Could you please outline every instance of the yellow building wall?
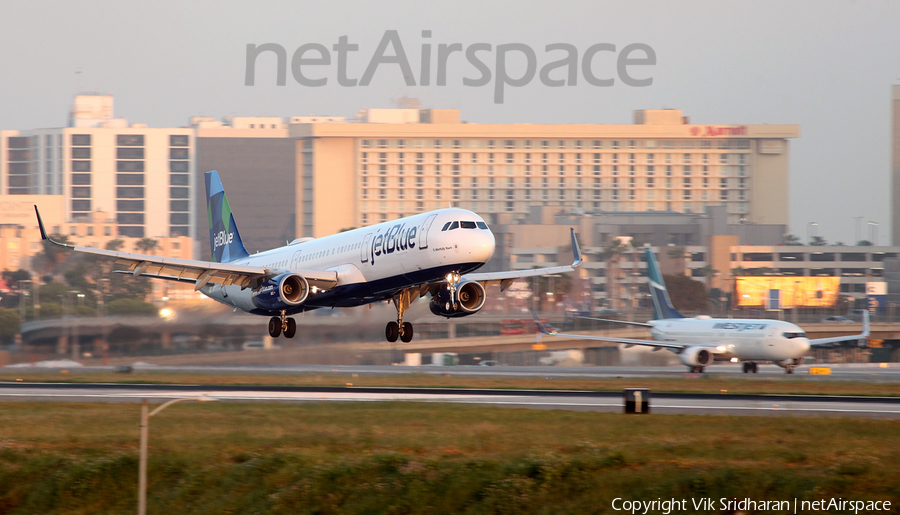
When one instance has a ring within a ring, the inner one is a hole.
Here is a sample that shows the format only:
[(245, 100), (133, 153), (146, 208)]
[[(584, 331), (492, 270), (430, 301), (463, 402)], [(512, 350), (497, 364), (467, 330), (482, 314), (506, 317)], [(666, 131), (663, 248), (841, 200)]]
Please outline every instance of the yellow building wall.
[[(314, 185), (313, 214), (313, 237), (323, 237), (357, 225), (359, 205), (354, 200), (358, 198), (355, 167), (356, 159), (355, 138), (322, 138), (313, 140), (313, 177)], [(298, 181), (298, 201), (297, 212), (302, 215), (303, 209), (302, 181)], [(377, 171), (373, 174), (370, 169), (370, 177), (377, 176)]]

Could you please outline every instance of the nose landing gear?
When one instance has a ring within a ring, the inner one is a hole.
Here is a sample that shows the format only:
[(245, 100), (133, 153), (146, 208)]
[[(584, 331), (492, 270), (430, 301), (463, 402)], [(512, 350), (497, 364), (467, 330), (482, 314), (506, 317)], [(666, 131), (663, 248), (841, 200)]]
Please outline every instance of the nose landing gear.
[(286, 338), (293, 338), (296, 333), (296, 321), (292, 318), (287, 317), (285, 312), (283, 309), (280, 316), (271, 317), (268, 326), (269, 335), (274, 338), (283, 333)]

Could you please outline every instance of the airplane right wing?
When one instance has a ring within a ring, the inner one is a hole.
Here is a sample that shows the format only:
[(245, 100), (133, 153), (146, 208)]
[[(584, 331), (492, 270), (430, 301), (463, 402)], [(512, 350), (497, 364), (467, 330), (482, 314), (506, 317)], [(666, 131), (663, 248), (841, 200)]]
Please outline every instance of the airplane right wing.
[[(193, 282), (197, 291), (207, 284), (239, 285), (243, 288), (250, 287), (261, 281), (287, 271), (254, 266), (165, 257), (71, 245), (53, 240), (45, 231), (37, 206), (35, 207), (42, 239), (56, 246), (78, 252), (114, 258), (116, 264), (128, 266), (126, 270), (117, 270), (118, 273), (130, 273), (136, 276), (149, 276), (185, 282)], [(337, 283), (337, 273), (332, 271), (293, 271), (307, 280), (310, 285), (323, 289), (329, 289)]]
[(566, 273), (574, 271), (583, 261), (581, 251), (574, 233), (574, 229), (570, 228), (571, 243), (574, 256), (573, 263), (569, 265), (531, 269), (527, 270), (496, 272), (490, 273), (471, 273), (463, 276), (464, 279), (479, 282), (486, 286), (493, 284), (499, 284), (503, 292), (512, 282), (520, 278), (549, 275), (559, 273)]

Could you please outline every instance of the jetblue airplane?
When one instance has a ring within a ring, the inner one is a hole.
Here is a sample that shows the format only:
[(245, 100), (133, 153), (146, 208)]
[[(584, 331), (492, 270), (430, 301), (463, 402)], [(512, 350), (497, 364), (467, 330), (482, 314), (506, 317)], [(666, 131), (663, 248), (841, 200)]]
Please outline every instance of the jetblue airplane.
[(648, 281), (653, 305), (654, 319), (646, 323), (598, 319), (602, 321), (640, 326), (649, 329), (652, 340), (646, 340), (560, 333), (537, 320), (538, 326), (543, 334), (571, 338), (599, 340), (625, 344), (626, 348), (636, 345), (648, 346), (675, 352), (692, 373), (702, 373), (705, 367), (715, 361), (728, 361), (735, 360), (743, 362), (743, 373), (757, 372), (757, 364), (761, 362), (772, 362), (784, 368), (789, 375), (794, 368), (802, 363), (803, 355), (813, 346), (858, 340), (862, 346), (870, 336), (868, 312), (864, 310), (862, 334), (809, 340), (801, 328), (791, 323), (778, 320), (758, 319), (718, 319), (703, 315), (692, 318), (686, 318), (673, 308), (653, 252), (647, 247)]
[(55, 241), (48, 236), (35, 206), (42, 238), (55, 245), (81, 252), (115, 258), (115, 263), (128, 267), (117, 272), (193, 283), (195, 290), (226, 305), (254, 314), (270, 317), (268, 331), (271, 336), (292, 338), (296, 332), (296, 321), (288, 315), (321, 308), (350, 307), (390, 300), (396, 308), (398, 320), (388, 322), (385, 330), (386, 340), (409, 342), (413, 339), (413, 325), (403, 321), (404, 313), (416, 298), (430, 295), (431, 313), (449, 318), (473, 315), (485, 305), (487, 284), (499, 284), (502, 291), (518, 278), (571, 272), (582, 263), (581, 253), (572, 228), (570, 234), (574, 257), (573, 265), (491, 273), (473, 273), (492, 257), (495, 245), (494, 236), (482, 218), (471, 211), (451, 207), (320, 238), (298, 238), (286, 246), (251, 255), (245, 249), (217, 171), (205, 172), (210, 242), (214, 262), (163, 257), (69, 245)]

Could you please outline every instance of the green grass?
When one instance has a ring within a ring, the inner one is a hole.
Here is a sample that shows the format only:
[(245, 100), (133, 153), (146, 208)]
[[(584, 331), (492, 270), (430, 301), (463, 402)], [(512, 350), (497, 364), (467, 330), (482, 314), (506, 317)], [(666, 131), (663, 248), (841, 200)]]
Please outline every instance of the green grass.
[(359, 375), (342, 372), (306, 374), (266, 373), (245, 374), (156, 372), (151, 370), (142, 370), (127, 374), (108, 372), (85, 372), (74, 369), (59, 371), (21, 371), (0, 369), (0, 381), (90, 383), (95, 382), (160, 384), (303, 386), (415, 387), (514, 389), (558, 389), (600, 391), (619, 391), (627, 387), (648, 387), (657, 392), (689, 393), (778, 394), (885, 396), (900, 396), (900, 381), (862, 381), (837, 379), (799, 374), (795, 376), (771, 378), (749, 375), (729, 377), (713, 374), (693, 377), (606, 378), (534, 377), (482, 377), (416, 373), (384, 375)]
[[(900, 501), (900, 421), (781, 417), (645, 416), (413, 403), (270, 403), (186, 403), (173, 406), (150, 420), (149, 513), (207, 514), (236, 513), (611, 513), (610, 502), (616, 497), (643, 500), (735, 497), (768, 500), (833, 498)], [(131, 404), (7, 403), (0, 404), (0, 513), (84, 514), (129, 512), (135, 509), (139, 405)]]

